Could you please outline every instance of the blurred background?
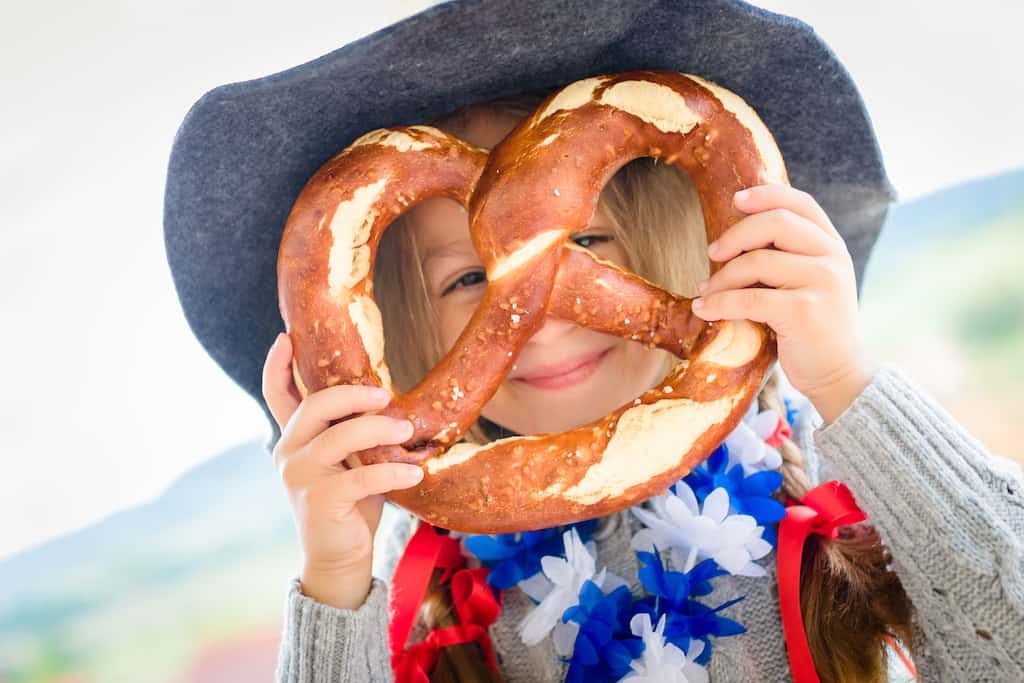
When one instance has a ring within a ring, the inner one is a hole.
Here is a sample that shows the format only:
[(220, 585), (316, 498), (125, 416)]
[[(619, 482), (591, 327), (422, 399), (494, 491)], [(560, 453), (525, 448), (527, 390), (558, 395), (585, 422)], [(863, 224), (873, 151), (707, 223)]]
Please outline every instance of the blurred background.
[[(287, 581), (300, 568), (300, 553), (283, 487), (262, 445), (269, 432), (260, 409), (224, 375), (193, 338), (178, 305), (164, 255), (161, 227), (165, 168), (174, 133), (192, 102), (218, 84), (257, 78), (307, 61), (434, 3), (408, 0), (355, 3), (206, 0), (131, 2), (97, 0), (88, 3), (36, 2), (10, 7), (0, 28), (4, 97), (1, 111), (4, 270), (0, 273), (7, 383), (0, 410), (6, 469), (0, 488), (0, 683), (270, 681), (276, 656)], [(1016, 34), (1024, 19), (1024, 5), (978, 0), (964, 13), (962, 4), (929, 1), (820, 3), (809, 0), (766, 0), (754, 4), (806, 20), (831, 45), (857, 81), (875, 124), (891, 179), (900, 193), (866, 272), (862, 300), (862, 326), (873, 356), (901, 365), (995, 453), (1024, 462), (1024, 267), (1024, 140), (1017, 131), (1024, 116), (1024, 50)]]

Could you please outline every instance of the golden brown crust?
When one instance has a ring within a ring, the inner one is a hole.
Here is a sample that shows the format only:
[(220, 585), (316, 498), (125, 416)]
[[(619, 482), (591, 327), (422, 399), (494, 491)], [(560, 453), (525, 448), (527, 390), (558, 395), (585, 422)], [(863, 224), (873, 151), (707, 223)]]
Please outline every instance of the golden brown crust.
[[(738, 97), (702, 79), (674, 72), (644, 71), (598, 76), (574, 83), (553, 94), (488, 154), (426, 125), (370, 131), (321, 167), (298, 196), (284, 231), (278, 262), (280, 308), (295, 347), (297, 385), (304, 394), (338, 383), (389, 385), (378, 311), (372, 299), (373, 263), (381, 234), (395, 218), (419, 200), (445, 195), (468, 206), (473, 243), (488, 273), (488, 286), (480, 305), (448, 354), (419, 384), (379, 413), (411, 419), (415, 432), (406, 444), (368, 449), (357, 454), (361, 462), (402, 461), (422, 464), (426, 476), (417, 488), (391, 493), (390, 498), (433, 524), (462, 531), (491, 533), (539, 528), (610, 513), (660, 492), (706, 457), (741, 420), (776, 357), (775, 334), (767, 326), (746, 321), (705, 322), (691, 313), (689, 299), (673, 295), (569, 243), (568, 236), (589, 224), (602, 187), (621, 166), (640, 156), (653, 156), (688, 172), (700, 194), (709, 243), (741, 217), (731, 203), (736, 190), (767, 182), (787, 182), (781, 156), (760, 120)], [(503, 439), (480, 447), (458, 442), (511, 369), (520, 351), (548, 314), (664, 349), (683, 359), (665, 382), (594, 423), (561, 433)]]

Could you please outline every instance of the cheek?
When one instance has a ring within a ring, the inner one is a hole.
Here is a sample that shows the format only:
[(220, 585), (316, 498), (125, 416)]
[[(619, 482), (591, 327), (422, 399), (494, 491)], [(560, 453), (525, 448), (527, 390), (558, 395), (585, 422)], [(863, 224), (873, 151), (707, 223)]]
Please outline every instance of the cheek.
[(461, 301), (452, 297), (444, 297), (434, 306), (437, 312), (439, 324), (439, 330), (445, 353), (452, 347), (471, 318), (477, 306), (477, 300), (463, 297)]
[(629, 390), (636, 395), (651, 388), (661, 380), (668, 368), (667, 362), (675, 357), (665, 351), (658, 349), (650, 349), (638, 343), (624, 340), (622, 349), (620, 370), (624, 376), (628, 378)]
[(593, 250), (594, 254), (605, 260), (611, 261), (621, 268), (629, 270), (628, 258), (625, 251), (619, 242), (615, 241), (602, 244)]

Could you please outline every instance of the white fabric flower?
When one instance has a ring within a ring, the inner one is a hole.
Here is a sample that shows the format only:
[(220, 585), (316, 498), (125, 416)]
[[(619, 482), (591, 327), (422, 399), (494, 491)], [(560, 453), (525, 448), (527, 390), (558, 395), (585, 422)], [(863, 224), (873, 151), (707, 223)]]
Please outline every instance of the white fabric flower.
[[(763, 441), (772, 434), (778, 424), (780, 415), (773, 410), (760, 410), (757, 400), (753, 400), (742, 420), (724, 442), (729, 450), (729, 467), (739, 464), (743, 466), (744, 475), (750, 475), (757, 471), (768, 469), (778, 469), (783, 461), (778, 449)], [(802, 420), (809, 414), (810, 400), (793, 387), (783, 373), (778, 369), (780, 378), (779, 389), (779, 397), (789, 401), (789, 407), (795, 411), (794, 424), (789, 426), (795, 434), (800, 428)], [(788, 415), (782, 415), (783, 422), (788, 425)]]
[[(526, 595), (536, 602), (542, 601), (553, 588), (555, 584), (541, 571), (517, 583), (517, 585)], [(591, 557), (596, 558), (596, 543), (592, 539), (583, 544), (588, 553)], [(565, 532), (563, 535), (563, 548), (565, 541)]]
[(707, 683), (709, 679), (706, 669), (694, 661), (703, 652), (705, 645), (702, 640), (692, 639), (686, 653), (672, 643), (667, 643), (663, 636), (666, 619), (665, 614), (660, 617), (657, 627), (653, 628), (648, 613), (635, 614), (630, 623), (632, 633), (643, 640), (645, 646), (642, 655), (630, 663), (633, 672), (620, 679), (621, 683)]
[(707, 496), (701, 509), (694, 493), (685, 480), (676, 483), (676, 495), (669, 492), (651, 499), (652, 510), (635, 507), (632, 512), (648, 527), (636, 533), (632, 540), (632, 547), (636, 550), (669, 552), (673, 568), (686, 573), (701, 560), (711, 557), (728, 573), (747, 576), (765, 576), (765, 569), (752, 561), (770, 553), (772, 546), (761, 537), (765, 527), (758, 526), (752, 516), (740, 514), (729, 514), (729, 494), (723, 487), (716, 488)]
[(546, 588), (537, 580), (527, 585), (534, 595), (542, 596), (539, 603), (525, 617), (520, 625), (521, 640), (527, 645), (534, 645), (540, 642), (554, 629), (553, 641), (557, 652), (562, 656), (571, 656), (579, 626), (576, 622), (562, 623), (561, 618), (566, 609), (578, 603), (580, 590), (587, 580), (592, 580), (605, 594), (621, 585), (628, 585), (624, 580), (604, 570), (596, 572), (596, 552), (582, 542), (576, 529), (572, 528), (563, 534), (565, 557), (545, 556), (541, 558), (542, 572), (549, 584)]
[(762, 470), (777, 469), (781, 466), (782, 459), (778, 450), (770, 446), (764, 441), (764, 437), (771, 433), (771, 428), (762, 437), (757, 431), (764, 419), (760, 415), (766, 415), (770, 412), (755, 413), (749, 413), (725, 439), (725, 444), (728, 450), (729, 466), (741, 465), (746, 476)]
[(529, 597), (536, 602), (540, 602), (551, 590), (554, 584), (541, 571), (526, 579), (522, 580), (516, 585)]

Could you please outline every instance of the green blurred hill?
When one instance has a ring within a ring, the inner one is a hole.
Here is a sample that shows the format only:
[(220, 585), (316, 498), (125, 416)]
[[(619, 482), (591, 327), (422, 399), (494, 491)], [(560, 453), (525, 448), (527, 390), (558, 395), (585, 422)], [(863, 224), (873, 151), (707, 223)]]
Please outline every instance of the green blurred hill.
[(994, 452), (1024, 462), (1024, 407), (1020, 400), (1024, 383), (1024, 170), (953, 188), (893, 209), (867, 266), (861, 302), (862, 322), (866, 344), (877, 359), (899, 364), (935, 396), (939, 402)]

